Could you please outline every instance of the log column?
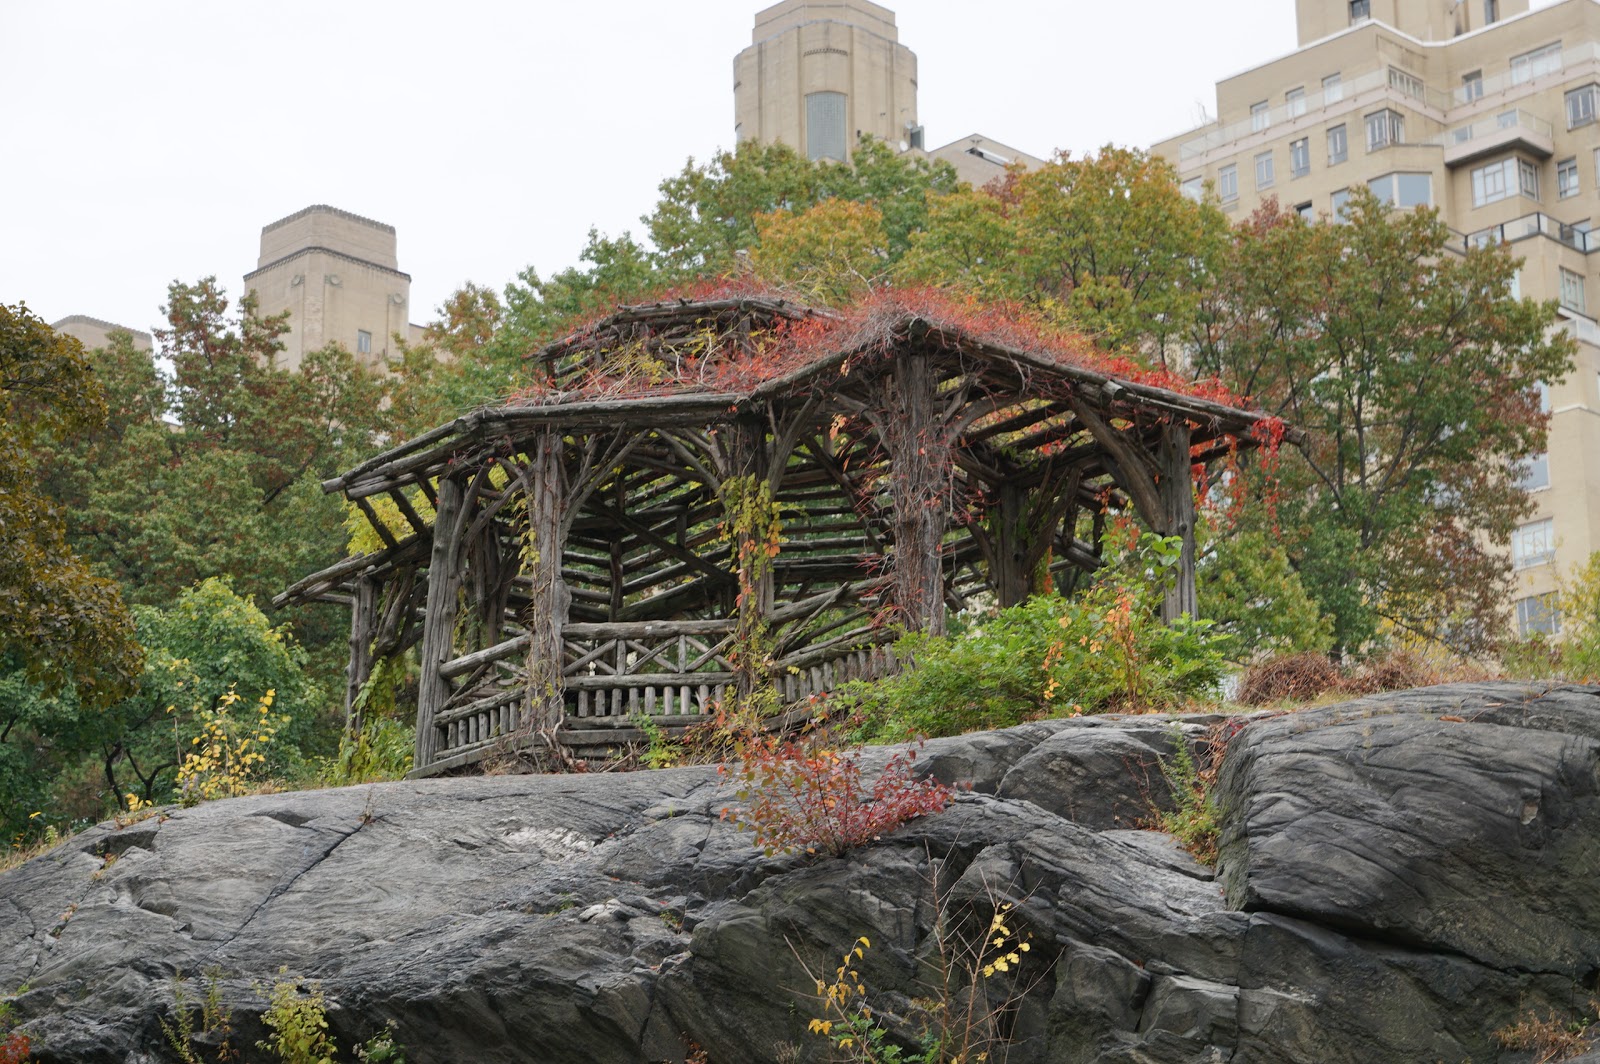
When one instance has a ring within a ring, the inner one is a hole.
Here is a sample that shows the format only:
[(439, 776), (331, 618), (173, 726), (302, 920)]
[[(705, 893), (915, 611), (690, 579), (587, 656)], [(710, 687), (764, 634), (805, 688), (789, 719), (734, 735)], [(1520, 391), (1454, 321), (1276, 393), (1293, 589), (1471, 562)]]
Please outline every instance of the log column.
[(378, 619), (379, 582), (374, 577), (362, 577), (356, 583), (352, 605), (349, 665), (347, 669), (347, 688), (345, 702), (347, 731), (358, 735), (363, 725), (355, 703), (359, 693), (370, 677), (373, 666), (373, 642), (377, 633)]
[(534, 441), (529, 465), (522, 477), (527, 501), (529, 541), (524, 552), (524, 571), (531, 581), (525, 622), (530, 638), (527, 660), (527, 723), (537, 730), (552, 731), (564, 717), (563, 648), (562, 632), (568, 620), (571, 594), (561, 575), (566, 513), (565, 483), (563, 476), (563, 440), (559, 433), (544, 433)]
[(880, 434), (889, 458), (893, 509), (892, 597), (899, 621), (906, 629), (941, 636), (945, 630), (945, 612), (942, 543), (947, 524), (948, 497), (952, 476), (952, 455), (947, 428), (938, 414), (936, 399), (937, 379), (930, 360), (915, 352), (902, 353), (881, 386)]
[[(731, 560), (736, 570), (737, 589), (733, 660), (734, 686), (739, 705), (744, 705), (757, 690), (771, 679), (770, 647), (766, 639), (766, 627), (774, 602), (773, 558), (767, 555), (768, 514), (764, 512), (737, 513), (732, 507), (754, 507), (766, 489), (768, 498), (777, 491), (777, 478), (768, 479), (773, 464), (769, 461), (766, 428), (758, 418), (738, 418), (728, 435), (731, 443), (721, 486), (726, 520), (732, 530)], [(738, 498), (730, 497), (730, 481), (738, 484)]]
[(441, 667), (454, 656), (454, 633), (461, 585), (460, 542), (464, 526), (465, 486), (452, 476), (440, 480), (428, 574), (428, 583), (421, 651), (416, 733), (415, 771), (421, 771), (436, 761), (439, 743), (434, 719), (449, 699), (450, 687)]
[(1170, 424), (1162, 435), (1158, 458), (1161, 474), (1158, 486), (1161, 499), (1163, 526), (1157, 529), (1163, 536), (1181, 536), (1182, 544), (1176, 582), (1165, 591), (1162, 607), (1162, 620), (1169, 625), (1182, 616), (1197, 617), (1195, 511), (1191, 451), (1191, 431), (1188, 423), (1180, 419)]

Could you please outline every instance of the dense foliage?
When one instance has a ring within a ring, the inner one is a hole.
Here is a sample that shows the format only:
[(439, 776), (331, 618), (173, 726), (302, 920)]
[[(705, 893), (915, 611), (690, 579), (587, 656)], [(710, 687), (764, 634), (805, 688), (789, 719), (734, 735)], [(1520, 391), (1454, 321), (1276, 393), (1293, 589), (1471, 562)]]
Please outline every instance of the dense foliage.
[(1112, 565), (1090, 589), (1073, 598), (1043, 593), (1015, 607), (973, 620), (947, 636), (908, 635), (895, 644), (896, 654), (913, 664), (908, 671), (880, 682), (850, 684), (835, 696), (838, 705), (858, 721), (862, 736), (875, 741), (895, 741), (917, 736), (947, 736), (980, 729), (1004, 727), (1045, 716), (1173, 707), (1217, 694), (1230, 640), (1208, 621), (1185, 619), (1170, 627), (1160, 623), (1159, 611), (1164, 581), (1179, 558), (1175, 542), (1146, 535), (1143, 547)]
[(1281, 543), (1303, 584), (1332, 622), (1335, 649), (1361, 652), (1395, 629), (1471, 651), (1483, 651), (1502, 633), (1511, 571), (1503, 544), (1529, 508), (1517, 465), (1545, 448), (1546, 417), (1540, 410), (1537, 385), (1558, 380), (1570, 370), (1572, 343), (1553, 330), (1555, 306), (1516, 298), (1510, 291), (1516, 260), (1494, 246), (1447, 254), (1450, 233), (1432, 210), (1395, 211), (1362, 189), (1351, 197), (1344, 223), (1309, 224), (1270, 203), (1234, 232), (1204, 299), (1193, 340), (1195, 372), (1219, 377), (1309, 434), (1309, 446), (1285, 456), (1268, 487), (1256, 476), (1239, 481), (1248, 492), (1269, 495), (1277, 505), (1250, 511), (1244, 527), (1270, 533)]
[[(25, 519), (0, 522), (0, 536), (22, 535), (68, 565), (43, 564), (25, 549), (0, 553), (0, 570), (13, 561), (30, 575), (56, 580), (47, 597), (64, 620), (33, 611), (43, 630), (6, 615), (0, 629), (0, 785), (7, 833), (104, 815), (132, 794), (143, 802), (170, 796), (180, 758), (175, 741), (232, 686), (253, 703), (270, 687), (289, 720), (269, 770), (281, 776), (315, 751), (333, 748), (331, 707), (314, 675), (332, 676), (345, 658), (345, 619), (333, 608), (297, 610), (269, 623), (260, 608), (291, 581), (342, 556), (345, 540), (341, 504), (321, 492), (318, 481), (371, 452), (384, 420), (381, 382), (338, 346), (310, 353), (294, 372), (277, 366), (284, 321), (260, 318), (248, 297), (235, 314), (213, 279), (170, 286), (159, 352), (140, 351), (125, 332), (91, 355), (32, 319), (8, 334), (17, 406), (0, 436), (14, 459), (0, 476), (35, 468), (37, 479), (0, 495), (0, 506), (33, 499)], [(119, 621), (97, 637), (98, 610)], [(24, 605), (33, 593), (20, 588), (7, 602)], [(120, 599), (136, 604), (131, 617)]]
[[(107, 402), (78, 341), (58, 335), (23, 306), (0, 306), (0, 667), (16, 668), (53, 691), (70, 684), (78, 700), (99, 705), (125, 692), (139, 672), (141, 654), (132, 637), (132, 623), (114, 583), (92, 573), (72, 547), (61, 502), (41, 488), (40, 479), (51, 471), (51, 458), (35, 451), (41, 440), (92, 431), (107, 422)], [(0, 743), (5, 743), (16, 721), (16, 714), (0, 702)]]

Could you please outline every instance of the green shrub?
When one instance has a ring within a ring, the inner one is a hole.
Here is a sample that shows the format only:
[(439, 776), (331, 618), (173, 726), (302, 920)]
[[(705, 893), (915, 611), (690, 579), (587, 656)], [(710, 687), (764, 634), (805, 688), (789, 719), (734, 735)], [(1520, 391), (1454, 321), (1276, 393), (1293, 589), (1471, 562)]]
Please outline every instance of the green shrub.
[(415, 730), (412, 724), (389, 717), (367, 717), (359, 734), (345, 733), (341, 739), (338, 753), (334, 758), (321, 760), (310, 785), (332, 787), (401, 779), (412, 770), (415, 746)]
[(880, 681), (850, 683), (835, 695), (836, 703), (857, 718), (862, 739), (896, 742), (917, 735), (935, 737), (1009, 726), (1042, 716), (1163, 708), (1215, 695), (1222, 679), (1230, 637), (1218, 633), (1210, 622), (1185, 618), (1168, 627), (1159, 620), (1159, 606), (1165, 583), (1178, 562), (1174, 541), (1146, 535), (1139, 549), (1108, 569), (1097, 584), (1075, 599), (1046, 594), (979, 620), (947, 636), (908, 635), (895, 644), (896, 655), (911, 664), (904, 673)]
[(1174, 724), (1169, 734), (1173, 753), (1160, 759), (1161, 770), (1175, 804), (1174, 810), (1158, 812), (1157, 817), (1161, 829), (1172, 835), (1199, 861), (1209, 864), (1215, 863), (1220, 830), (1210, 792), (1216, 773), (1215, 762), (1203, 771), (1196, 763), (1187, 738), (1180, 726)]

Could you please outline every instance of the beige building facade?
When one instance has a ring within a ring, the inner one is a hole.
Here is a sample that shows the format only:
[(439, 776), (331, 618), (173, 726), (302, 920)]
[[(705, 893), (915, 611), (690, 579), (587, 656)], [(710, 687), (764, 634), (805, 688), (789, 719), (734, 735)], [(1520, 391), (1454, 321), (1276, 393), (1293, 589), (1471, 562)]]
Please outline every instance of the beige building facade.
[(1600, 0), (1563, 0), (1534, 11), (1525, 0), (1297, 0), (1299, 49), (1217, 83), (1217, 121), (1155, 145), (1153, 151), (1174, 163), (1187, 193), (1211, 193), (1235, 221), (1270, 196), (1310, 217), (1336, 217), (1350, 189), (1363, 185), (1398, 207), (1433, 206), (1464, 247), (1502, 241), (1523, 261), (1516, 280), (1521, 295), (1561, 303), (1562, 325), (1579, 341), (1573, 374), (1546, 387), (1550, 423), (1548, 452), (1523, 472), (1536, 508), (1509, 545), (1517, 578), (1516, 621), (1519, 632), (1559, 632), (1560, 620), (1547, 606), (1559, 573), (1570, 573), (1600, 547), (1600, 260), (1600, 232), (1590, 233), (1600, 189)]
[(131, 336), (135, 350), (150, 351), (153, 347), (153, 338), (150, 333), (120, 325), (87, 315), (73, 314), (51, 324), (51, 328), (57, 333), (74, 337), (89, 351), (106, 347), (110, 344), (112, 332), (125, 331)]
[(1043, 160), (977, 133), (929, 150), (917, 112), (917, 62), (915, 54), (899, 41), (894, 12), (866, 0), (786, 0), (756, 13), (751, 45), (739, 53), (734, 62), (735, 138), (787, 144), (814, 160), (847, 161), (855, 142), (869, 135), (905, 153), (950, 162), (961, 179), (979, 187), (1003, 175), (1008, 165), (1041, 166)]
[(852, 144), (866, 134), (903, 149), (922, 146), (916, 107), (917, 57), (899, 41), (894, 12), (864, 0), (785, 0), (756, 14), (751, 46), (740, 52), (734, 61), (735, 138), (787, 143), (814, 160), (847, 161)]
[(257, 269), (244, 277), (245, 288), (256, 292), (262, 316), (289, 312), (289, 328), (278, 363), (285, 369), (297, 369), (306, 354), (338, 342), (368, 365), (383, 370), (389, 357), (398, 355), (393, 337), (397, 334), (414, 341), (421, 330), (409, 323), (411, 277), (398, 269), (395, 227), (325, 205), (313, 205), (263, 227)]

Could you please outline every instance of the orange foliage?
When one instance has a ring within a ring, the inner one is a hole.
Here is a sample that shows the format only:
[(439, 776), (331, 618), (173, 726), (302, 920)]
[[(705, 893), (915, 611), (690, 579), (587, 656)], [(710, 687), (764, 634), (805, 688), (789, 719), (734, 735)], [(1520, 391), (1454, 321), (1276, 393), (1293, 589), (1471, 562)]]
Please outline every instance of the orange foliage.
[[(555, 394), (547, 383), (532, 384), (510, 398), (514, 405), (612, 397), (617, 398), (691, 392), (742, 393), (828, 358), (848, 355), (840, 371), (845, 374), (858, 360), (891, 352), (896, 329), (915, 317), (930, 326), (934, 336), (945, 332), (954, 346), (964, 340), (1016, 350), (1063, 365), (1246, 410), (1249, 403), (1216, 380), (1189, 381), (1163, 368), (1148, 367), (1098, 349), (1087, 338), (1046, 322), (1024, 305), (987, 301), (937, 288), (878, 288), (843, 309), (796, 320), (780, 320), (745, 350), (736, 335), (709, 336), (703, 346), (665, 355), (645, 373), (630, 359), (607, 358)], [(748, 282), (724, 278), (704, 281), (663, 294), (657, 302), (685, 304), (742, 298), (784, 303), (783, 294)], [(595, 317), (558, 342), (579, 348), (603, 328), (612, 311)], [(1281, 422), (1271, 443), (1282, 439)]]

